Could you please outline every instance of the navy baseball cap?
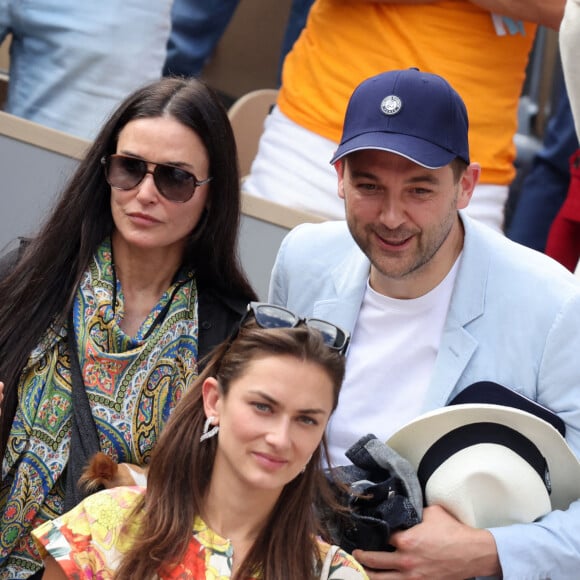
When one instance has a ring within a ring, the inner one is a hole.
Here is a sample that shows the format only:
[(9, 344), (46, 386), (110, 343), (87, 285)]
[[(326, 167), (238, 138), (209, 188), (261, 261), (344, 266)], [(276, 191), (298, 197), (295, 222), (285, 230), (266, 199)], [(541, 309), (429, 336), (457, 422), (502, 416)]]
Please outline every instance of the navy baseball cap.
[(355, 151), (369, 149), (383, 150), (400, 155), (422, 166), (432, 169), (443, 167), (457, 157), (469, 164), (468, 119), (466, 108), (462, 99), (446, 80), (438, 75), (422, 72), (415, 68), (385, 72), (363, 81), (354, 91), (349, 101), (344, 122), (342, 139), (330, 163), (334, 164), (346, 155)]

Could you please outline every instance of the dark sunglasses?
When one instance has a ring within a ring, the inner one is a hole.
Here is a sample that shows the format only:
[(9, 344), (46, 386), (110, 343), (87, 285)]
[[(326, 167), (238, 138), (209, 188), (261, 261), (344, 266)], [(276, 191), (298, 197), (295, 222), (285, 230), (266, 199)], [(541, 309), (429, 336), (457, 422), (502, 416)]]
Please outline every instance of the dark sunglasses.
[[(112, 154), (101, 159), (107, 182), (113, 188), (121, 190), (130, 190), (140, 184), (147, 174), (152, 174), (155, 185), (160, 193), (167, 199), (174, 202), (183, 203), (191, 199), (197, 187), (210, 181), (212, 177), (198, 181), (195, 175), (176, 166), (150, 162), (137, 158), (116, 154)], [(153, 165), (154, 169), (150, 171), (147, 165)]]
[(326, 345), (340, 354), (344, 355), (347, 349), (350, 339), (350, 334), (334, 324), (324, 320), (313, 318), (301, 318), (289, 310), (280, 306), (266, 303), (254, 302), (249, 302), (246, 313), (240, 323), (241, 327), (250, 316), (253, 316), (257, 324), (262, 328), (268, 329), (279, 328), (293, 328), (302, 323), (308, 327), (316, 330), (320, 332)]

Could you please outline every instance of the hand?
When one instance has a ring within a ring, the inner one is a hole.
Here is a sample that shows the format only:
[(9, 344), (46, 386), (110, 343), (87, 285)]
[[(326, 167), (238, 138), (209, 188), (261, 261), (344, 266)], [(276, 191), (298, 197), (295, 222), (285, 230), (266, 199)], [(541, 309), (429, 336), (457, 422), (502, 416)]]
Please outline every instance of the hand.
[[(3, 400), (3, 395), (4, 383), (2, 382), (0, 382), (0, 406)], [(0, 408), (0, 418), (1, 416), (1, 406)]]
[(558, 30), (563, 14), (566, 0), (551, 0), (547, 3), (546, 0), (468, 0), (473, 4), (492, 13), (500, 14), (507, 17), (517, 20), (523, 20), (529, 22), (533, 22)]
[(352, 554), (365, 568), (370, 580), (403, 579), (417, 579), (460, 580), (477, 576), (501, 576), (501, 569), (493, 536), (489, 531), (470, 527), (461, 523), (440, 506), (431, 506), (424, 509), (422, 522), (412, 528), (392, 534), (388, 542), (395, 548), (395, 552), (376, 552), (356, 550)]

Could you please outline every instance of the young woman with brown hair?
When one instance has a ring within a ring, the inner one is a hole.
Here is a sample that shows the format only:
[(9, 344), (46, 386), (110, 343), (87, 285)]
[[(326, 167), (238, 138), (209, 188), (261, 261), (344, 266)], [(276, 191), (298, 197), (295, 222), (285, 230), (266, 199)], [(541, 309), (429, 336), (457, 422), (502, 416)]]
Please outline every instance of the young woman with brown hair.
[(326, 450), (325, 427), (336, 405), (344, 371), (343, 353), (348, 341), (347, 334), (328, 322), (308, 320), (306, 324), (290, 312), (277, 306), (252, 303), (236, 338), (220, 345), (196, 383), (176, 408), (152, 456), (147, 488), (119, 487), (97, 493), (57, 520), (47, 523), (33, 533), (45, 554), (45, 580), (92, 577), (122, 580), (156, 578), (227, 578), (264, 580), (333, 578), (360, 580), (367, 576), (348, 554), (334, 549), (315, 536), (320, 531), (314, 506), (316, 501), (332, 501), (321, 465)]

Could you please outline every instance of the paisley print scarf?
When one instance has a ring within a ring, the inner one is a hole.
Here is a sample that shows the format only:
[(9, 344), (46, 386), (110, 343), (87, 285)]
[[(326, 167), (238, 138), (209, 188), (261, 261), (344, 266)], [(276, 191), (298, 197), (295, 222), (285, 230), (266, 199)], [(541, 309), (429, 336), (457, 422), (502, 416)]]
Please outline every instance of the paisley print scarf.
[[(106, 239), (98, 248), (79, 286), (74, 303), (73, 316), (80, 367), (99, 436), (101, 449), (117, 461), (145, 465), (164, 425), (176, 403), (197, 377), (198, 342), (197, 289), (193, 271), (182, 270), (144, 321), (135, 336), (127, 336), (120, 327), (124, 309), (123, 293), (114, 271), (110, 240)], [(13, 423), (3, 464), (0, 488), (0, 580), (27, 578), (42, 565), (29, 533), (32, 528), (63, 513), (66, 466), (70, 449), (71, 409), (71, 389), (70, 360), (66, 337), (66, 315), (52, 323), (32, 353), (21, 375), (18, 388), (19, 404)]]

